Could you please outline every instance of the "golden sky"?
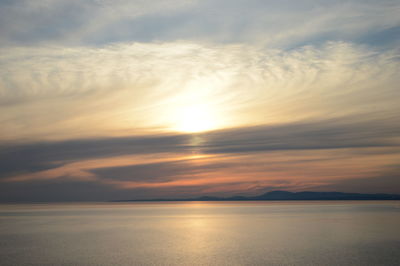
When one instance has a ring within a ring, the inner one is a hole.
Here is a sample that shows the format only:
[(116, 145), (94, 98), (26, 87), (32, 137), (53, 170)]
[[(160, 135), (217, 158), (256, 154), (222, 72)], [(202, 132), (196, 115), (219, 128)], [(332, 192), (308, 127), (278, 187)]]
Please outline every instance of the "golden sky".
[(168, 197), (190, 197), (204, 195), (254, 195), (273, 190), (301, 191), (306, 190), (380, 193), (400, 193), (400, 120), (399, 1), (393, 1), (257, 1), (222, 0), (214, 1), (75, 1), (59, 0), (27, 1), (0, 1), (0, 201), (46, 201), (134, 199)]

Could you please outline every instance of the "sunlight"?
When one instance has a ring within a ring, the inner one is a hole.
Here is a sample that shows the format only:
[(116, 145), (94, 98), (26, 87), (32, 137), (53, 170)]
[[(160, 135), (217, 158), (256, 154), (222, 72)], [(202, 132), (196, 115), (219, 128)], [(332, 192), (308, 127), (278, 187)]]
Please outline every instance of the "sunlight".
[(185, 132), (192, 133), (200, 132), (210, 130), (216, 128), (216, 123), (215, 114), (212, 113), (212, 109), (210, 106), (203, 104), (195, 104), (197, 105), (186, 106), (182, 108), (179, 111), (177, 122), (177, 130)]

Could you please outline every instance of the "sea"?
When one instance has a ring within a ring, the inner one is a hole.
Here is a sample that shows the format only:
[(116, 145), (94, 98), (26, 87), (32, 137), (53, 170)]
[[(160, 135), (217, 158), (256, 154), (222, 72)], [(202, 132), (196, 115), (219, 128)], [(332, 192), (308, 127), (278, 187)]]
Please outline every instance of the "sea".
[(257, 202), (160, 202), (29, 204), (0, 204), (0, 265), (181, 265), (361, 265), (400, 265), (400, 201), (261, 201)]

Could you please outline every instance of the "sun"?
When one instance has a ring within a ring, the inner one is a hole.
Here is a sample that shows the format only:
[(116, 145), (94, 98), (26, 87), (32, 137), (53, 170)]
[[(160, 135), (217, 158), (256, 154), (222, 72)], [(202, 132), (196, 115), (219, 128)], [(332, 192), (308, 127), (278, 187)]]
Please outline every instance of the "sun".
[(177, 116), (177, 124), (176, 126), (178, 131), (186, 132), (191, 133), (201, 132), (211, 130), (216, 128), (216, 116), (211, 107), (205, 104), (197, 104), (181, 107)]

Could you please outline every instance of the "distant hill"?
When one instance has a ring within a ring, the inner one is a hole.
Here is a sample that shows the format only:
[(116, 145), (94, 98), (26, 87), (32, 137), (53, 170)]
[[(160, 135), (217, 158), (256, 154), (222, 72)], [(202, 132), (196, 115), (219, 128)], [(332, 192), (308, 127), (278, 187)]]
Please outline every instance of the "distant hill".
[(272, 191), (258, 196), (249, 197), (241, 196), (236, 196), (224, 198), (220, 197), (214, 197), (204, 196), (195, 198), (179, 199), (158, 199), (136, 200), (118, 200), (118, 202), (137, 201), (284, 201), (288, 200), (292, 201), (301, 200), (400, 200), (400, 195), (392, 194), (366, 194), (354, 193), (332, 192), (310, 192), (308, 191), (302, 192), (276, 191)]

